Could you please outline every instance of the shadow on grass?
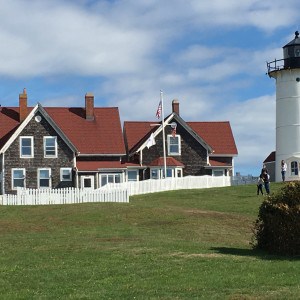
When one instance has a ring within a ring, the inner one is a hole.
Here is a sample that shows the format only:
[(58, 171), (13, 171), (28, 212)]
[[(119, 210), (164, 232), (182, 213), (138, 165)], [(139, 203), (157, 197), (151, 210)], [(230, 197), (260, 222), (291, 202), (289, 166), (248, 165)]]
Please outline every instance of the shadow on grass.
[(240, 256), (247, 257), (253, 257), (264, 260), (300, 260), (300, 256), (292, 256), (272, 255), (265, 251), (257, 249), (244, 249), (240, 248), (224, 247), (214, 247), (210, 249), (224, 255)]

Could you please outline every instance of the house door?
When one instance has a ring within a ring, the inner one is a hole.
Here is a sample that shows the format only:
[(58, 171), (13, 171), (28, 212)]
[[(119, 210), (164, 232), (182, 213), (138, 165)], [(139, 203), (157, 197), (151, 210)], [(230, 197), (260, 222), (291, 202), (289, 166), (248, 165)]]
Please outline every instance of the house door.
[(87, 188), (94, 189), (94, 176), (81, 176), (81, 188)]

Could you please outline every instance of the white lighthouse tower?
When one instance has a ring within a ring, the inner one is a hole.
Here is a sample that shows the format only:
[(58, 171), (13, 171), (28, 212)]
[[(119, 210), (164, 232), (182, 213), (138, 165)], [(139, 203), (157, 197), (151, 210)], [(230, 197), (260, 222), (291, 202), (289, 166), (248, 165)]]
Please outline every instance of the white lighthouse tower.
[(299, 32), (296, 30), (294, 39), (283, 47), (283, 59), (277, 60), (267, 63), (268, 69), (268, 75), (276, 80), (276, 143), (275, 176), (275, 181), (281, 181), (281, 161), (284, 160), (287, 164), (286, 180), (300, 180), (299, 163), (300, 165), (300, 43)]

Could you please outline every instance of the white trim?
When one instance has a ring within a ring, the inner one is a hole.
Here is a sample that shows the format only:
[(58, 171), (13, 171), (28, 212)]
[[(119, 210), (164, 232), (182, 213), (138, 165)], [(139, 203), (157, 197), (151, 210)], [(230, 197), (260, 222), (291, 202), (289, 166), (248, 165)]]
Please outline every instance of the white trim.
[[(14, 186), (14, 171), (18, 170), (22, 170), (23, 172), (24, 188), (26, 188), (26, 169), (24, 168), (12, 168), (11, 171), (11, 186), (12, 190), (16, 190), (18, 188)], [(19, 179), (23, 179), (21, 178), (16, 178)]]
[[(64, 167), (60, 168), (60, 181), (69, 182), (67, 181), (72, 181), (72, 168), (67, 167)], [(65, 170), (69, 171), (70, 177), (67, 179), (66, 180), (63, 176), (63, 171), (65, 171)]]
[(176, 133), (175, 138), (177, 138), (178, 138), (178, 144), (175, 145), (178, 145), (178, 152), (171, 152), (170, 149), (171, 144), (170, 141), (171, 138), (174, 138), (172, 135), (167, 135), (167, 141), (168, 151), (168, 155), (175, 156), (180, 156), (181, 154), (181, 136), (177, 134)]
[[(19, 139), (19, 150), (20, 158), (34, 158), (34, 137), (32, 136), (20, 136)], [(25, 139), (30, 139), (31, 142), (30, 143), (31, 155), (23, 155), (22, 152), (23, 147), (22, 140), (24, 140)]]
[[(85, 188), (94, 189), (94, 177), (96, 176), (90, 175), (82, 175), (81, 177), (80, 175), (81, 188)], [(84, 182), (85, 179), (90, 179), (91, 181), (91, 187), (85, 187)]]
[[(57, 136), (44, 136), (43, 139), (43, 144), (44, 158), (57, 158), (58, 154), (57, 140)], [(50, 140), (48, 139), (54, 139), (54, 146), (55, 150), (54, 148), (55, 154), (53, 155), (47, 155), (46, 152), (47, 151), (46, 146), (46, 140)]]
[(41, 114), (54, 129), (58, 134), (70, 148), (73, 152), (77, 152), (76, 148), (53, 120), (47, 113), (43, 107), (38, 103), (32, 110), (25, 119), (16, 130), (14, 133), (0, 150), (0, 154), (5, 152), (11, 145), (21, 133), (31, 120), (37, 112), (38, 110)]
[[(120, 179), (120, 180), (119, 184), (120, 183), (124, 182), (124, 172), (116, 172), (112, 173), (99, 173), (99, 183), (98, 181), (99, 187), (100, 187), (104, 186), (109, 183), (119, 183), (115, 181), (117, 180), (115, 180), (117, 175), (118, 175)], [(106, 177), (106, 182), (103, 186), (102, 183), (102, 177)], [(113, 182), (109, 182), (108, 180), (109, 176), (113, 176)]]
[[(209, 152), (207, 153), (212, 153), (213, 149), (186, 123), (181, 117), (174, 113), (171, 113), (166, 119), (164, 122), (164, 127), (171, 125), (168, 123), (173, 119), (185, 129), (189, 132), (191, 136), (195, 138), (201, 145), (203, 147)], [(162, 124), (153, 132), (154, 138), (162, 131)], [(135, 152), (140, 152), (146, 147), (148, 138), (145, 141)], [(149, 131), (149, 135), (151, 134)], [(178, 124), (177, 127), (178, 129)]]
[(0, 153), (4, 153), (10, 146), (14, 141), (20, 134), (24, 128), (25, 128), (36, 112), (38, 108), (38, 103), (32, 110), (22, 123), (20, 125), (14, 133), (5, 144), (0, 151)]
[[(139, 178), (138, 173), (139, 175), (138, 169), (128, 169), (127, 172), (127, 181), (130, 182), (135, 181), (133, 182), (139, 181)], [(129, 180), (129, 172), (135, 172), (135, 179), (133, 180), (134, 179)]]
[[(51, 168), (38, 168), (37, 171), (37, 181), (38, 179), (37, 186), (39, 188), (52, 188), (52, 179)], [(49, 181), (49, 186), (45, 187), (41, 187), (40, 184), (40, 179), (48, 179)], [(40, 171), (42, 171), (45, 170), (49, 171), (49, 177), (47, 178), (40, 178)]]
[[(150, 167), (150, 179), (160, 179), (164, 178), (164, 167), (162, 166), (157, 166), (155, 167)], [(172, 176), (166, 176), (166, 178), (174, 178), (183, 177), (183, 168), (181, 167), (175, 167), (167, 166), (167, 173), (168, 175), (168, 171), (171, 170)], [(152, 171), (155, 170), (157, 171), (157, 175), (158, 177), (156, 178), (152, 176)], [(180, 174), (180, 176), (178, 176), (178, 170)]]

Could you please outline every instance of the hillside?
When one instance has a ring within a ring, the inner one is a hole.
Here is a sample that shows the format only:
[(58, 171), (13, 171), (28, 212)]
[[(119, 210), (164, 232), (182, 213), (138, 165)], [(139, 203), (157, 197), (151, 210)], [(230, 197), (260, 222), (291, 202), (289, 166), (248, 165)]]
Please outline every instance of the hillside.
[[(300, 261), (296, 259), (287, 259), (252, 250), (249, 243), (252, 236), (251, 227), (257, 216), (259, 206), (263, 200), (262, 196), (256, 196), (256, 185), (166, 192), (132, 197), (129, 204), (104, 203), (52, 206), (0, 207), (0, 249), (1, 253), (0, 266), (0, 294), (5, 299), (167, 299), (275, 299), (300, 298)], [(277, 190), (281, 184), (271, 184), (271, 190)]]

